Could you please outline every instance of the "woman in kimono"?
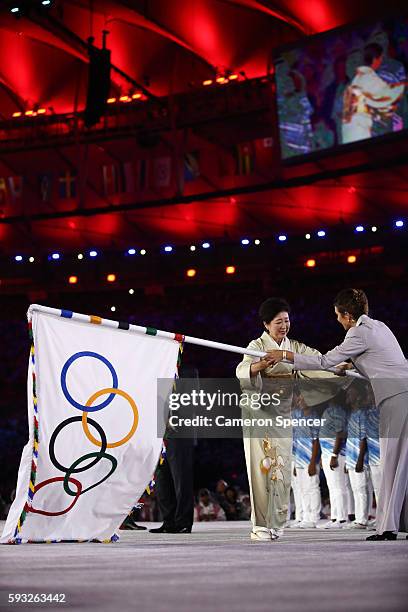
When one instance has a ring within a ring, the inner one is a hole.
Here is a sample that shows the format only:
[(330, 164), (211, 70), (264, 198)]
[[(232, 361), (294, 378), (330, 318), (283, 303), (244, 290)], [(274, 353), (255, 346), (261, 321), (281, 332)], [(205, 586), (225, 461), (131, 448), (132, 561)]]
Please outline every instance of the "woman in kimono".
[[(292, 440), (292, 429), (274, 426), (264, 427), (255, 425), (243, 428), (244, 446), (252, 509), (251, 516), (252, 526), (251, 539), (257, 541), (274, 541), (282, 534), (284, 525), (287, 520), (291, 482)], [(266, 417), (270, 416), (259, 403), (260, 394), (269, 394), (272, 410), (275, 406), (274, 398), (277, 392), (281, 400), (271, 420), (275, 421), (276, 415), (290, 416), (293, 382), (295, 375), (293, 366), (287, 362), (274, 364), (270, 357), (269, 352), (277, 349), (315, 356), (320, 356), (319, 352), (296, 340), (288, 339), (288, 334), (290, 327), (290, 306), (283, 298), (269, 298), (260, 305), (259, 315), (264, 331), (260, 337), (250, 342), (247, 349), (266, 352), (264, 357), (258, 358), (245, 355), (235, 371), (242, 390), (241, 403), (243, 418)], [(311, 402), (317, 404), (327, 399), (327, 394), (317, 399), (314, 391), (315, 400)], [(334, 377), (329, 373), (321, 373), (319, 377)]]

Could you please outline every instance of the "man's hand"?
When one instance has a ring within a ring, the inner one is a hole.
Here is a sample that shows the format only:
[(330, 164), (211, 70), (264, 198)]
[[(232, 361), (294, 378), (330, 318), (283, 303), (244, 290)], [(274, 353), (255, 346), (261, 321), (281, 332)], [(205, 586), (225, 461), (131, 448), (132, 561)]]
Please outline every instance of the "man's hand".
[(316, 463), (314, 462), (310, 462), (308, 468), (308, 472), (309, 476), (315, 476), (317, 472), (316, 467)]
[(338, 458), (337, 456), (332, 456), (330, 460), (330, 469), (333, 470), (339, 467)]
[(363, 472), (364, 468), (364, 466), (363, 461), (358, 460), (355, 467), (355, 472), (358, 473), (359, 473)]

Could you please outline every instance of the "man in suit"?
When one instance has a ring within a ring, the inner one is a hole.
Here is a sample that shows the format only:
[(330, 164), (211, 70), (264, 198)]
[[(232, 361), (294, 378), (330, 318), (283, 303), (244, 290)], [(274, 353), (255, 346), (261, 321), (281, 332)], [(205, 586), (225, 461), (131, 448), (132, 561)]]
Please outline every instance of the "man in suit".
[[(181, 433), (167, 425), (164, 442), (166, 450), (163, 463), (158, 468), (156, 479), (156, 487), (158, 504), (163, 523), (160, 527), (151, 529), (150, 533), (190, 533), (192, 529), (194, 512), (193, 481), (193, 450), (194, 440), (190, 437), (181, 437)], [(198, 386), (198, 371), (194, 368), (180, 368), (180, 377), (177, 381), (177, 392), (191, 391), (191, 385)]]

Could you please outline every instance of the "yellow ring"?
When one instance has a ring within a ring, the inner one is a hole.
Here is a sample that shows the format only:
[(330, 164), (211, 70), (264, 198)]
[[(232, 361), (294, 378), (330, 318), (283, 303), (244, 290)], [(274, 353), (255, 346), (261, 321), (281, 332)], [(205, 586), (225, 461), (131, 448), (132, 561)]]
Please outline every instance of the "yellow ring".
[[(134, 417), (132, 426), (128, 434), (119, 441), (112, 443), (107, 443), (107, 448), (113, 448), (118, 447), (126, 443), (134, 434), (137, 428), (139, 419), (137, 406), (133, 398), (123, 390), (111, 388), (104, 388), (94, 393), (88, 400), (85, 405), (88, 407), (92, 406), (95, 400), (102, 395), (109, 394), (115, 394), (124, 397), (129, 403), (133, 411)], [(82, 420), (82, 424), (84, 432), (88, 439), (96, 446), (101, 447), (102, 443), (98, 440), (94, 438), (89, 429), (87, 421), (88, 412), (83, 411)]]

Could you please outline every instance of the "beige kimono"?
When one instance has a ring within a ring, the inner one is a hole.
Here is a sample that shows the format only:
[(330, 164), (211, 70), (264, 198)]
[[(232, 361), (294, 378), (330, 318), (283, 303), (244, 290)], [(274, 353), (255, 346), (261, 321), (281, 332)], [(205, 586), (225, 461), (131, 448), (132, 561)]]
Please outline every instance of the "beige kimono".
[[(292, 429), (267, 426), (260, 437), (260, 427), (243, 427), (245, 457), (249, 483), (252, 512), (251, 517), (253, 528), (260, 527), (271, 529), (281, 529), (287, 520), (291, 482)], [(293, 365), (288, 363), (280, 363), (266, 369), (251, 378), (250, 373), (250, 365), (260, 359), (246, 354), (235, 370), (242, 390), (241, 406), (243, 418), (261, 418), (269, 415), (251, 407), (251, 398), (259, 398), (259, 393), (279, 393), (282, 398), (277, 414), (290, 417), (292, 397), (292, 381), (295, 377)], [(279, 346), (265, 330), (260, 338), (251, 341), (247, 348), (253, 350), (266, 351), (274, 349), (289, 350), (297, 353), (311, 355), (320, 355), (319, 351), (297, 341), (285, 338)], [(318, 389), (319, 401), (315, 401), (315, 397), (308, 397), (310, 405), (322, 402), (335, 393), (326, 382), (326, 388), (322, 395)], [(320, 371), (319, 378), (333, 378), (333, 374)], [(310, 396), (316, 396), (315, 391)], [(311, 376), (316, 376), (315, 371)]]

